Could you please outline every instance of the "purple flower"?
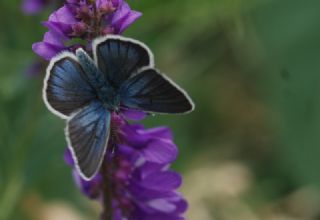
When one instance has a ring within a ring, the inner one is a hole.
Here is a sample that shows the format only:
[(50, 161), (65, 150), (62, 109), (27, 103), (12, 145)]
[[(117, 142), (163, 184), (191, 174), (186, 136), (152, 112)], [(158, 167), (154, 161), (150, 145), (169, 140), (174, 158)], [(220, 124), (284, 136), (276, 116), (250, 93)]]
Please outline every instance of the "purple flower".
[(72, 50), (80, 45), (76, 45), (66, 46), (71, 39), (76, 38), (82, 39), (90, 43), (96, 37), (108, 34), (120, 34), (137, 19), (141, 16), (140, 12), (133, 11), (124, 0), (96, 0), (95, 3), (88, 3), (91, 1), (81, 0), (67, 0), (64, 6), (52, 13), (47, 21), (43, 23), (49, 30), (44, 36), (43, 41), (33, 44), (32, 48), (35, 53), (47, 60), (49, 60), (58, 53), (65, 50)]
[(68, 49), (64, 46), (64, 42), (66, 38), (59, 32), (55, 30), (51, 30), (47, 32), (46, 32), (44, 36), (44, 40), (42, 42), (34, 43), (32, 46), (33, 51), (34, 51), (40, 56), (47, 60), (49, 60), (58, 53), (66, 49)]
[[(104, 160), (96, 175), (88, 181), (82, 178), (69, 149), (65, 153), (65, 162), (73, 168), (73, 177), (76, 184), (82, 192), (91, 199), (98, 200), (103, 206), (102, 219), (125, 220), (184, 220), (183, 214), (187, 208), (187, 202), (177, 190), (181, 185), (182, 179), (178, 173), (170, 170), (170, 165), (177, 159), (178, 149), (174, 143), (171, 131), (165, 127), (146, 129), (140, 124), (129, 124), (127, 120), (139, 121), (148, 115), (144, 112), (128, 108), (123, 105), (116, 111), (112, 111), (111, 125), (107, 151), (104, 155)], [(47, 21), (42, 24), (49, 29), (41, 42), (33, 43), (32, 50), (47, 61), (64, 50), (75, 51), (79, 46), (90, 52), (92, 40), (100, 36), (111, 34), (120, 34), (141, 16), (140, 12), (133, 11), (124, 0), (65, 0), (65, 4), (60, 8), (52, 13)], [(24, 10), (34, 13), (42, 9), (50, 0), (24, 0)], [(32, 69), (33, 73), (39, 66), (35, 65)], [(73, 42), (82, 42), (77, 44)]]
[(22, 4), (22, 11), (27, 14), (36, 14), (40, 12), (44, 7), (50, 3), (50, 1), (48, 0), (24, 0)]
[[(173, 143), (171, 131), (165, 127), (161, 127), (150, 129), (146, 129), (141, 125), (129, 125), (122, 116), (113, 115), (112, 126), (113, 130), (112, 132), (117, 140), (116, 146), (109, 146), (109, 151), (106, 155), (106, 159), (109, 163), (103, 163), (102, 172), (98, 173), (91, 181), (84, 181), (74, 169), (73, 175), (76, 182), (82, 192), (90, 198), (101, 201), (105, 208), (102, 218), (103, 220), (108, 215), (112, 215), (112, 219), (117, 220), (127, 219), (132, 220), (183, 220), (182, 214), (187, 210), (187, 203), (183, 198), (176, 190), (180, 187), (182, 180), (179, 174), (170, 170), (170, 165), (176, 158), (178, 153), (176, 145)], [(70, 166), (74, 166), (70, 152), (67, 150), (65, 154), (65, 159)], [(109, 204), (109, 208), (106, 204), (106, 190), (111, 198)]]

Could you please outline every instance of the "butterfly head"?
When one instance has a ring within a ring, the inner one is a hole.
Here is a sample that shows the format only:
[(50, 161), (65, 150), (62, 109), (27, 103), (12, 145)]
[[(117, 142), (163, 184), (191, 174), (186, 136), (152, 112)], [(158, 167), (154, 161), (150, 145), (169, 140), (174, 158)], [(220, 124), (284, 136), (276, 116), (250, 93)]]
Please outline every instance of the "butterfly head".
[(80, 65), (82, 68), (87, 79), (99, 101), (101, 102), (105, 109), (111, 112), (119, 112), (120, 106), (120, 96), (118, 92), (119, 89), (113, 81), (109, 79), (108, 75), (106, 75), (104, 71), (101, 71), (99, 67), (95, 63), (89, 55), (80, 47), (76, 52), (76, 56)]
[(103, 90), (105, 89), (101, 89), (100, 93), (99, 91), (100, 96), (100, 100), (105, 108), (111, 112), (114, 112), (119, 113), (120, 111), (120, 97), (115, 90), (110, 90), (109, 88), (105, 88), (108, 90), (106, 91)]

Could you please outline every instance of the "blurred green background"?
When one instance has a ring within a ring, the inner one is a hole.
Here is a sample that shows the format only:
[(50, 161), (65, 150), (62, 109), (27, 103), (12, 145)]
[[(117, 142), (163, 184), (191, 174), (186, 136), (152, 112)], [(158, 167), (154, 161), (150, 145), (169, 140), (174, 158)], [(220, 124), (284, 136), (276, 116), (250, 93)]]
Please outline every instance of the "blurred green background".
[[(150, 46), (155, 54), (157, 67), (166, 73), (188, 91), (196, 103), (196, 112), (186, 116), (160, 116), (150, 117), (143, 122), (147, 127), (165, 125), (171, 126), (175, 134), (175, 140), (180, 150), (180, 156), (174, 165), (175, 169), (183, 173), (185, 180), (182, 190), (191, 205), (186, 217), (192, 220), (320, 220), (320, 54), (320, 1), (310, 0), (165, 0), (129, 0), (129, 5), (145, 14), (124, 34), (143, 41)], [(26, 74), (26, 70), (36, 57), (31, 50), (31, 43), (41, 40), (46, 29), (39, 24), (46, 19), (52, 8), (36, 16), (27, 16), (21, 13), (19, 0), (1, 0), (0, 5), (0, 215), (0, 220), (76, 220), (97, 219), (100, 205), (88, 201), (74, 185), (69, 167), (63, 162), (63, 153), (66, 146), (63, 131), (64, 123), (46, 110), (41, 98), (41, 91), (43, 74), (37, 77)]]

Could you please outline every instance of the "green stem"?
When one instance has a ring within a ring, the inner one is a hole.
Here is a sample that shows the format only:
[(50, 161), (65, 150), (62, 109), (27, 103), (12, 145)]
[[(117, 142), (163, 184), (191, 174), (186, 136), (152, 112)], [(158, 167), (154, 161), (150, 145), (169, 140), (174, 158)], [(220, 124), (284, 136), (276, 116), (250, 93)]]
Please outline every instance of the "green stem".
[(108, 168), (108, 161), (105, 159), (102, 165), (101, 169), (101, 173), (103, 180), (103, 209), (102, 220), (112, 220), (112, 216), (113, 212), (112, 207), (112, 186), (110, 180), (110, 171)]

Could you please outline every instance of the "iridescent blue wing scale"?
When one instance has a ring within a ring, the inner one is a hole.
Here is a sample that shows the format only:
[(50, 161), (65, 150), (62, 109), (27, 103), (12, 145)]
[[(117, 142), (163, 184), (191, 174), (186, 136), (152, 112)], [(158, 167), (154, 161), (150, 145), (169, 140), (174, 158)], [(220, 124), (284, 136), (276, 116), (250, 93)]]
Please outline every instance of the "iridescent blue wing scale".
[(88, 105), (75, 114), (69, 119), (67, 123), (66, 134), (68, 142), (78, 169), (82, 175), (81, 176), (85, 179), (91, 179), (98, 171), (103, 160), (107, 145), (110, 129), (111, 113), (105, 109), (101, 103), (96, 101), (93, 101)]
[(121, 37), (109, 36), (95, 40), (93, 49), (94, 53), (94, 58), (100, 70), (105, 74), (106, 78), (115, 89), (119, 88), (123, 82), (137, 73), (137, 71), (143, 67), (150, 66), (154, 66), (153, 56), (150, 50), (142, 43), (134, 40)]
[(194, 106), (191, 100), (184, 90), (183, 90), (169, 79), (159, 72), (152, 68), (146, 68), (140, 72), (136, 75), (127, 80), (121, 87), (120, 92), (121, 100), (121, 104), (125, 107), (133, 109), (156, 113), (169, 113), (173, 114), (180, 113), (185, 113), (189, 112), (193, 110)]
[(47, 73), (44, 84), (43, 97), (46, 104), (49, 109), (55, 114), (63, 118), (67, 118), (74, 112), (85, 106), (88, 102), (95, 98), (94, 90), (89, 83), (84, 72), (82, 68), (79, 64), (76, 57), (70, 53), (66, 52), (52, 60), (47, 70)]

